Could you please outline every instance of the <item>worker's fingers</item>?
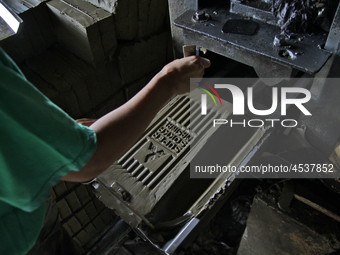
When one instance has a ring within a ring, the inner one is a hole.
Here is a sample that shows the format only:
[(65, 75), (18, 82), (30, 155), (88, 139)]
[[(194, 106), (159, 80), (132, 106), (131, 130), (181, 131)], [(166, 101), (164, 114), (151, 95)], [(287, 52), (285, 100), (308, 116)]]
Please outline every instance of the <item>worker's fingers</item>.
[(162, 79), (165, 83), (170, 84), (170, 90), (177, 94), (182, 94), (190, 91), (190, 78), (202, 78), (204, 74), (204, 70), (211, 66), (210, 60), (197, 56), (191, 56), (180, 59), (177, 59), (170, 63), (165, 66), (159, 74), (164, 77)]
[(207, 68), (211, 66), (210, 60), (208, 59), (197, 56), (191, 56), (181, 59), (181, 61), (187, 61), (188, 64), (193, 66), (195, 68), (199, 69), (203, 68), (203, 69)]
[(211, 63), (209, 59), (204, 58), (200, 57), (199, 62), (200, 60), (200, 63), (204, 69), (209, 68), (211, 65)]

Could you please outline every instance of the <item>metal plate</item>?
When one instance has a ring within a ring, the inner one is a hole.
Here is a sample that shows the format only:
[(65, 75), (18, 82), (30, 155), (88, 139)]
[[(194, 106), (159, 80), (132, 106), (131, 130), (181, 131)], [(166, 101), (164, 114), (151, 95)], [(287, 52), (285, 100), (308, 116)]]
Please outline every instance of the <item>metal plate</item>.
[[(271, 3), (269, 3), (265, 1), (251, 1), (247, 3), (242, 3), (241, 1), (235, 0), (231, 0), (230, 3), (230, 12), (232, 13), (244, 15), (251, 17), (257, 20), (258, 20), (277, 26), (278, 19), (274, 16), (272, 11), (271, 10)], [(250, 6), (253, 4), (255, 6)]]
[(320, 70), (330, 56), (331, 52), (318, 48), (318, 45), (322, 45), (326, 42), (327, 36), (326, 34), (313, 35), (299, 34), (300, 40), (296, 39), (289, 40), (290, 47), (289, 50), (294, 53), (296, 53), (296, 57), (292, 59), (284, 57), (283, 51), (287, 50), (286, 48), (274, 47), (273, 43), (275, 36), (281, 32), (279, 27), (267, 24), (263, 22), (257, 21), (259, 24), (259, 28), (256, 34), (251, 36), (238, 34), (224, 33), (221, 31), (223, 26), (228, 20), (237, 19), (250, 19), (239, 15), (230, 13), (228, 10), (216, 8), (212, 9), (207, 8), (202, 10), (211, 15), (210, 21), (202, 23), (192, 21), (195, 11), (190, 9), (174, 21), (175, 25), (183, 29), (185, 38), (184, 43), (189, 44), (194, 42), (197, 46), (206, 48), (245, 64), (252, 66), (258, 66), (257, 59), (261, 57), (268, 60), (273, 64), (276, 63), (310, 73), (315, 73)]

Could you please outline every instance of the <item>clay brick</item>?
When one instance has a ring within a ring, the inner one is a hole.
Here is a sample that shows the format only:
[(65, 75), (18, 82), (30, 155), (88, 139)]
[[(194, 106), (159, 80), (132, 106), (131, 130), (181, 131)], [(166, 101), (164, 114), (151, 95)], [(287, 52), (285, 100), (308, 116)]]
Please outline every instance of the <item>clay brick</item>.
[(100, 216), (97, 216), (92, 222), (94, 226), (98, 232), (102, 231), (107, 226), (103, 221)]
[(90, 195), (91, 199), (95, 197), (95, 193), (94, 195), (92, 186), (88, 185), (85, 185), (85, 189), (86, 187), (88, 194), (89, 192), (89, 197)]
[(67, 188), (64, 182), (61, 181), (57, 183), (53, 188), (56, 194), (56, 197), (60, 197), (64, 195), (67, 191)]
[(70, 90), (69, 90), (61, 93), (61, 96), (64, 102), (66, 109), (65, 107), (65, 112), (71, 117), (75, 119), (80, 117), (82, 114), (79, 108), (79, 106), (74, 91)]
[(23, 13), (19, 16), (23, 19), (24, 25), (24, 29), (25, 33), (30, 41), (33, 49), (35, 53), (38, 53), (45, 49), (47, 43), (46, 42), (40, 31), (40, 29), (38, 23), (37, 23), (33, 14), (33, 11), (27, 11)]
[[(72, 240), (78, 245), (78, 249), (82, 247), (80, 246), (82, 245), (79, 239), (75, 236), (71, 238), (73, 239)], [(80, 254), (82, 254), (81, 252)]]
[(35, 73), (25, 65), (21, 65), (23, 66), (20, 66), (21, 71), (23, 72), (28, 81), (29, 81), (41, 92), (47, 97), (50, 99), (52, 99), (58, 97), (59, 93), (58, 91), (54, 89), (51, 85), (44, 81), (40, 76)]
[(54, 89), (61, 93), (67, 90), (71, 90), (71, 86), (64, 78), (64, 72), (62, 71), (53, 69), (53, 63), (48, 60), (43, 54), (40, 54), (26, 61), (27, 66), (43, 79), (53, 86)]
[[(115, 34), (109, 31), (102, 34), (101, 35), (103, 48), (105, 57), (110, 60), (114, 59), (113, 58), (117, 48), (117, 43), (113, 48), (112, 45), (112, 41), (115, 41), (116, 39)], [(113, 23), (112, 24), (113, 26)]]
[[(77, 118), (94, 108), (93, 97), (99, 94), (98, 102), (104, 101), (103, 92), (97, 87), (101, 80), (98, 80), (93, 69), (89, 68), (90, 71), (87, 74), (74, 68), (78, 64), (80, 60), (76, 61), (73, 64), (71, 59), (67, 61), (54, 51), (45, 51), (44, 54), (41, 54), (32, 58), (27, 61), (27, 66), (45, 81), (49, 83), (55, 91), (55, 95), (47, 95), (51, 100), (55, 102), (72, 117)], [(91, 80), (94, 85), (93, 91), (88, 90)], [(54, 91), (51, 90), (46, 92), (52, 93)], [(84, 78), (80, 76), (84, 74)], [(60, 95), (61, 99), (57, 99)], [(43, 92), (47, 90), (46, 87)]]
[(5, 0), (6, 4), (17, 14), (20, 14), (29, 10), (37, 6), (41, 3), (45, 1), (43, 0), (24, 0), (20, 1), (14, 0)]
[(43, 62), (41, 57), (37, 56), (37, 57), (32, 58), (26, 62), (28, 67), (32, 70), (45, 81), (48, 81), (49, 83), (58, 93), (56, 97), (51, 98), (52, 102), (56, 103), (58, 105), (72, 117), (75, 118), (81, 116), (81, 112), (74, 92), (71, 86), (64, 78), (62, 72), (58, 72), (54, 70)]
[(122, 91), (121, 91), (117, 93), (116, 93), (113, 98), (108, 100), (105, 105), (107, 113), (112, 111), (125, 103), (125, 99), (124, 95)]
[(113, 0), (115, 8), (112, 12), (114, 15), (116, 27), (116, 31), (117, 39), (122, 40), (132, 40), (137, 36), (138, 30), (138, 0)]
[[(57, 36), (60, 43), (77, 56), (93, 66), (105, 60), (106, 58), (102, 42), (101, 33), (99, 23), (103, 20), (108, 19), (112, 19), (111, 14), (93, 6), (86, 2), (77, 0), (69, 0), (62, 2), (58, 0), (53, 0), (47, 3), (47, 5), (52, 13), (52, 18)], [(114, 49), (117, 44), (115, 40), (111, 40), (111, 48)], [(110, 47), (108, 42), (106, 42), (106, 52)], [(112, 25), (112, 33), (114, 33), (114, 29)]]
[(117, 47), (117, 42), (113, 17), (111, 13), (106, 11), (105, 10), (94, 5), (89, 3), (86, 3), (82, 0), (67, 0), (68, 3), (78, 8), (85, 13), (98, 22), (102, 44), (103, 49), (105, 58), (109, 57), (109, 58), (113, 56)]
[(79, 211), (77, 214), (76, 212), (76, 217), (82, 226), (83, 226), (89, 223), (90, 221), (89, 217), (88, 216), (85, 211), (86, 210), (83, 210)]
[(139, 0), (139, 5), (138, 34), (138, 38), (144, 38), (152, 35), (158, 33), (162, 29), (168, 9), (167, 8), (167, 0)]
[(1, 45), (1, 46), (6, 53), (10, 56), (17, 65), (19, 65), (23, 63), (25, 59), (23, 57), (19, 50), (14, 43), (8, 43)]
[(107, 74), (107, 75), (111, 84), (112, 87), (113, 85), (113, 91), (116, 92), (122, 87), (122, 82), (119, 71), (118, 66), (117, 59), (115, 58), (111, 60), (113, 61), (107, 62), (106, 61), (105, 66)]
[(70, 236), (72, 236), (74, 233), (73, 232), (67, 223), (65, 223), (62, 225), (63, 227)]
[(89, 118), (96, 119), (97, 117), (94, 111), (89, 111), (91, 112), (88, 112), (82, 115), (81, 118)]
[(65, 185), (66, 185), (68, 190), (71, 190), (77, 187), (78, 185), (79, 187), (79, 183), (73, 182), (69, 182), (65, 181)]
[(22, 36), (13, 41), (13, 46), (15, 46), (18, 50), (20, 53), (22, 57), (21, 62), (19, 62), (19, 64), (25, 60), (29, 59), (30, 58), (35, 55), (35, 53), (33, 49), (27, 33), (24, 29), (22, 32)]
[[(67, 69), (71, 70), (74, 76), (79, 78), (79, 80), (75, 78), (77, 82), (71, 86), (76, 95), (82, 115), (88, 113), (92, 109), (104, 101), (105, 99), (101, 90), (101, 85), (95, 73), (101, 73), (105, 72), (105, 66), (104, 64), (97, 68), (97, 71), (92, 67), (87, 64), (72, 54), (67, 50), (62, 47), (58, 46), (59, 47), (54, 47), (50, 50), (66, 63), (63, 64), (68, 67)], [(118, 69), (117, 71), (111, 71), (112, 75), (117, 74), (115, 75), (119, 77)], [(108, 74), (104, 73), (103, 76), (108, 76)], [(98, 69), (104, 69), (104, 70), (98, 71)]]
[(70, 84), (73, 91), (74, 91), (81, 114), (87, 112), (93, 108), (93, 105), (90, 98), (89, 94), (87, 90), (86, 84), (82, 78), (77, 75), (73, 70), (72, 65), (69, 65), (69, 62), (66, 62), (56, 54), (47, 51), (44, 55), (45, 63), (57, 73), (57, 74), (62, 76), (68, 84)]
[(64, 219), (70, 216), (71, 214), (72, 216), (72, 212), (69, 207), (65, 199), (61, 199), (61, 200), (57, 202), (57, 206), (58, 206), (61, 219)]
[(82, 205), (83, 205), (90, 201), (91, 199), (90, 195), (89, 195), (87, 190), (84, 185), (81, 185), (75, 189), (76, 194), (78, 198)]
[(91, 100), (93, 106), (96, 107), (101, 103), (102, 103), (103, 100), (101, 90), (100, 92), (98, 81), (95, 75), (90, 75), (92, 76), (87, 77), (84, 81)]
[(73, 234), (74, 234), (80, 230), (82, 229), (82, 227), (78, 220), (77, 221), (76, 217), (72, 216), (74, 217), (69, 218), (71, 219), (67, 221), (67, 223)]
[(106, 70), (105, 66), (101, 66), (103, 67), (97, 69), (96, 72), (96, 78), (98, 82), (98, 88), (99, 88), (102, 95), (101, 98), (102, 98), (101, 102), (103, 102), (113, 94), (114, 94), (114, 88), (111, 84), (108, 74), (107, 70)]
[(49, 11), (45, 3), (38, 5), (37, 7), (33, 9), (33, 14), (38, 25), (41, 33), (45, 41), (45, 45), (44, 47), (45, 49), (50, 47), (57, 43), (57, 39), (49, 12)]
[(139, 79), (140, 78), (158, 68), (161, 68), (166, 63), (167, 55), (167, 41), (169, 36), (167, 32), (164, 32), (160, 34), (152, 37), (148, 40), (135, 43), (131, 44), (122, 45), (118, 50), (118, 60), (119, 68), (122, 79), (123, 84), (128, 84)]
[(95, 227), (94, 227), (92, 223), (88, 223), (90, 224), (86, 225), (85, 230), (90, 237), (91, 238), (97, 237), (95, 236), (99, 233), (98, 232)]
[(107, 62), (97, 68), (96, 73), (96, 84), (92, 84), (96, 87), (92, 90), (98, 90), (93, 92), (99, 94), (100, 92), (100, 99), (98, 104), (97, 102), (96, 108), (100, 108), (102, 104), (118, 91), (122, 86), (122, 84), (118, 68), (118, 65), (116, 60), (114, 57), (113, 61)]
[(64, 111), (66, 111), (66, 107), (63, 99), (60, 94), (58, 96), (50, 99), (52, 102)]
[(20, 1), (10, 0), (6, 0), (6, 2), (12, 10), (18, 14), (23, 21), (22, 30), (19, 36), (15, 37), (11, 42), (3, 46), (4, 48), (15, 61), (19, 65), (29, 58), (55, 44), (57, 41), (55, 34), (45, 3), (39, 0), (25, 1), (27, 0)]
[(63, 47), (59, 45), (57, 45), (52, 48), (49, 50), (55, 54), (69, 65), (74, 73), (79, 77), (84, 77), (94, 75), (95, 71), (95, 69), (77, 57), (69, 51)]
[(95, 0), (85, 0), (92, 4), (101, 8), (113, 14), (115, 22), (116, 34), (118, 40), (133, 40), (137, 36), (138, 30), (138, 8), (139, 0), (105, 0), (101, 1)]
[(73, 84), (72, 83), (72, 88), (76, 96), (79, 107), (79, 109), (81, 113), (81, 115), (89, 111), (93, 108), (93, 105), (88, 92), (87, 89), (85, 82), (83, 80), (79, 80), (79, 81)]
[(90, 236), (83, 230), (79, 232), (76, 236), (77, 240), (79, 240), (79, 242), (80, 246), (84, 246), (86, 244), (91, 240)]
[(128, 100), (129, 100), (143, 88), (147, 85), (150, 80), (154, 77), (159, 70), (158, 69), (141, 78), (136, 81), (129, 84), (124, 87), (125, 92), (127, 99)]
[[(71, 85), (79, 81), (79, 77), (75, 75), (72, 71), (72, 70), (65, 61), (52, 52), (48, 51), (45, 51), (44, 54), (40, 54), (39, 57), (39, 62), (40, 60), (42, 64), (45, 64), (46, 69), (50, 69), (54, 72), (56, 76), (60, 76), (64, 79), (66, 83)], [(68, 86), (67, 85), (66, 89), (70, 87)]]
[(93, 203), (94, 202), (91, 202), (87, 204), (87, 206), (86, 204), (84, 208), (86, 212), (90, 219), (91, 219), (95, 218), (98, 213)]
[(65, 199), (67, 202), (69, 206), (72, 211), (73, 212), (74, 212), (81, 208), (82, 206), (76, 194), (74, 193), (76, 192), (72, 192), (66, 196)]
[(115, 109), (121, 105), (125, 103), (125, 99), (124, 95), (122, 91), (119, 91), (119, 92), (115, 94), (109, 98), (103, 103), (95, 110), (95, 115), (96, 113), (97, 118), (99, 118), (111, 111)]

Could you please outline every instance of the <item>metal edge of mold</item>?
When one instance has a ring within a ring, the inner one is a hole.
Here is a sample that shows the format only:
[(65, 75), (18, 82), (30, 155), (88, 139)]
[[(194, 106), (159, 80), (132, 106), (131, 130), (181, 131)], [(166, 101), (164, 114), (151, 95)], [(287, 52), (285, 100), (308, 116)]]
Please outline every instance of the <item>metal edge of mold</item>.
[(196, 226), (199, 222), (199, 219), (195, 218), (193, 218), (188, 222), (187, 222), (175, 237), (166, 243), (162, 249), (168, 255), (173, 253), (189, 234)]
[[(92, 184), (97, 182), (99, 184), (93, 191), (94, 193), (97, 197), (101, 201), (109, 208), (115, 211), (115, 213), (119, 216), (127, 223), (132, 227), (136, 227), (141, 223), (142, 219), (136, 214), (131, 215), (131, 208), (127, 205), (120, 199), (111, 192), (108, 189), (101, 181), (96, 178), (92, 181), (91, 185), (93, 186), (94, 185)], [(109, 203), (102, 197), (105, 197), (110, 198), (110, 203)], [(112, 203), (116, 205), (112, 207)]]

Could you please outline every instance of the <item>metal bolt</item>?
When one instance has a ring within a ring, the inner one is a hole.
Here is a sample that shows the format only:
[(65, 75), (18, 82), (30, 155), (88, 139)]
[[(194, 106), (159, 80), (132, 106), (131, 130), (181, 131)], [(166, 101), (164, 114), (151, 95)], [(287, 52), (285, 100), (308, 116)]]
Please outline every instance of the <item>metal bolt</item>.
[(205, 12), (203, 11), (196, 11), (195, 16), (196, 20), (199, 21), (205, 20)]
[(193, 17), (193, 20), (197, 22), (203, 22), (207, 21), (210, 17), (211, 16), (204, 11), (200, 10), (199, 10), (197, 11), (196, 11)]
[(98, 189), (100, 185), (98, 182), (94, 182), (93, 181), (92, 186), (94, 189)]
[(274, 39), (273, 45), (277, 47), (281, 47), (287, 44), (285, 40), (285, 36), (281, 34), (277, 35), (276, 35)]

